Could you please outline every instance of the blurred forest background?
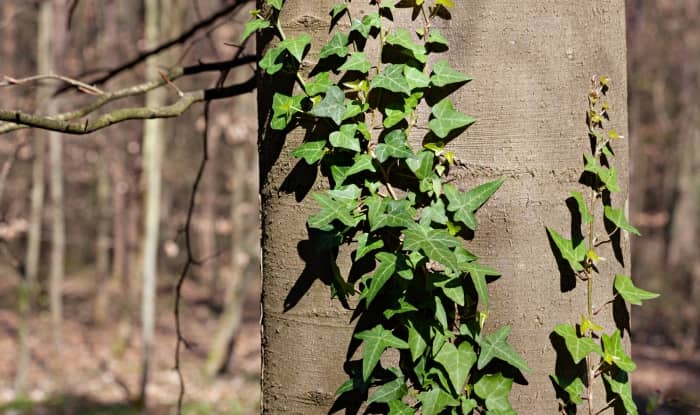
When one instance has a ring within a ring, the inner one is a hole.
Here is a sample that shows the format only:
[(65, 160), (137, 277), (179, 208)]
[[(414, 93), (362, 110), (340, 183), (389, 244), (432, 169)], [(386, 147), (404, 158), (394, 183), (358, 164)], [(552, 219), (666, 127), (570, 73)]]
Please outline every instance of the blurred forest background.
[[(130, 414), (132, 403), (148, 403), (149, 413), (170, 414), (178, 394), (178, 377), (172, 369), (177, 334), (172, 312), (175, 286), (190, 253), (197, 259), (183, 288), (183, 333), (190, 347), (183, 354), (182, 367), (187, 384), (185, 414), (251, 414), (259, 412), (259, 235), (255, 97), (248, 94), (210, 104), (206, 118), (203, 104), (197, 104), (181, 117), (160, 123), (162, 149), (157, 147), (144, 122), (129, 122), (86, 136), (65, 136), (26, 129), (5, 133), (0, 143), (0, 413), (69, 414)], [(631, 219), (644, 236), (633, 240), (633, 276), (641, 285), (664, 296), (633, 312), (633, 352), (639, 367), (633, 376), (635, 395), (658, 414), (697, 414), (700, 408), (700, 158), (700, 0), (627, 0), (630, 139), (632, 155)], [(239, 34), (254, 2), (217, 0), (0, 0), (0, 107), (55, 114), (84, 106), (105, 91), (115, 91), (161, 77), (172, 67), (219, 61), (254, 53), (254, 45), (238, 46)], [(177, 99), (179, 91), (214, 87), (222, 74), (216, 71), (185, 77), (156, 94), (133, 94), (101, 110)], [(141, 300), (155, 274), (154, 337), (147, 366), (142, 358), (144, 341), (142, 313), (149, 314), (149, 305)], [(208, 156), (192, 218), (191, 251), (186, 248), (185, 231), (192, 187), (202, 158), (205, 133)], [(52, 72), (96, 84), (100, 91), (74, 87), (54, 96), (67, 83), (23, 78)], [(247, 80), (255, 68), (244, 64), (225, 73), (229, 83)], [(147, 52), (170, 43), (154, 62)], [(162, 12), (159, 19), (146, 19), (148, 6)]]

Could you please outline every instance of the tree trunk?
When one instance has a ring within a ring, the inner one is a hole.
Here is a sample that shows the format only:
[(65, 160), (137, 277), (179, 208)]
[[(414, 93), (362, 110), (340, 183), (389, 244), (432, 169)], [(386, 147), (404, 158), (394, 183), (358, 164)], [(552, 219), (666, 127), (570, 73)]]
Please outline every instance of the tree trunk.
[[(480, 229), (468, 248), (503, 274), (491, 287), (492, 301), (488, 325), (511, 324), (510, 341), (533, 369), (526, 386), (515, 385), (511, 398), (515, 410), (523, 414), (555, 414), (559, 412), (549, 375), (553, 373), (556, 355), (548, 337), (557, 323), (576, 323), (586, 309), (585, 288), (562, 293), (560, 275), (544, 226), (563, 230), (571, 228), (571, 218), (565, 203), (571, 190), (583, 190), (578, 180), (583, 168), (582, 156), (589, 148), (585, 115), (591, 74), (603, 73), (615, 81), (610, 99), (614, 128), (623, 135), (627, 133), (625, 19), (623, 0), (585, 2), (524, 0), (470, 1), (452, 9), (452, 20), (435, 24), (451, 42), (447, 57), (453, 65), (476, 79), (453, 95), (456, 106), (480, 121), (449, 145), (460, 163), (451, 173), (461, 187), (472, 187), (489, 179), (505, 177), (505, 184), (479, 213)], [(342, 367), (352, 333), (351, 314), (330, 297), (328, 288), (303, 271), (307, 236), (305, 218), (317, 209), (307, 196), (300, 204), (284, 184), (297, 162), (289, 153), (302, 142), (303, 131), (295, 130), (284, 139), (267, 125), (271, 112), (272, 89), (267, 78), (259, 88), (260, 157), (263, 222), (263, 412), (271, 414), (326, 414), (333, 404), (335, 390), (347, 379)], [(280, 20), (289, 38), (305, 30), (316, 40), (309, 56), (317, 56), (321, 41), (329, 37), (326, 21), (334, 1), (324, 0), (311, 7), (302, 0), (287, 0)], [(609, 299), (612, 274), (626, 273), (610, 251), (594, 286), (596, 306)], [(617, 208), (626, 205), (628, 150), (623, 141), (615, 143), (616, 161), (624, 191), (612, 201)], [(614, 328), (613, 315), (604, 311), (597, 322), (609, 329)], [(342, 272), (347, 273), (349, 249), (341, 251), (337, 260)], [(419, 147), (422, 134), (414, 129), (413, 146)], [(624, 236), (621, 251), (627, 259), (629, 240)], [(604, 404), (603, 390), (596, 391), (596, 402)], [(362, 16), (361, 10), (353, 2), (353, 17)], [(304, 287), (304, 295), (296, 296), (299, 287)]]

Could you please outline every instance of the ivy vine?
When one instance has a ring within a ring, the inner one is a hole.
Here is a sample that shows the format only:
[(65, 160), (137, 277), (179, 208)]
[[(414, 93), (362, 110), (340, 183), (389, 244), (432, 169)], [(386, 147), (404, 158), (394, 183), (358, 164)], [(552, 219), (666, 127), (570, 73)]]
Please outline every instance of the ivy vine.
[[(600, 278), (598, 263), (604, 259), (597, 254), (596, 248), (605, 243), (619, 244), (619, 237), (621, 230), (640, 236), (638, 230), (629, 223), (623, 208), (613, 208), (611, 194), (621, 191), (613, 161), (615, 156), (612, 143), (625, 138), (614, 130), (605, 128), (603, 124), (610, 120), (610, 107), (605, 98), (610, 86), (610, 79), (604, 76), (594, 76), (588, 96), (587, 123), (592, 153), (583, 155), (584, 163), (582, 181), (590, 187), (590, 195), (587, 201), (579, 191), (572, 191), (571, 196), (580, 216), (580, 222), (586, 229), (586, 236), (574, 234), (571, 239), (566, 239), (553, 229), (547, 228), (548, 233), (562, 259), (582, 282), (586, 282), (587, 298), (587, 307), (578, 324), (563, 323), (556, 326), (554, 332), (563, 342), (566, 356), (576, 367), (573, 376), (556, 372), (551, 378), (560, 396), (560, 412), (567, 414), (576, 413), (576, 407), (586, 402), (588, 415), (599, 414), (612, 407), (620, 408), (624, 413), (637, 415), (638, 411), (632, 397), (629, 375), (637, 366), (625, 350), (622, 343), (622, 333), (618, 327), (611, 333), (605, 333), (604, 328), (595, 322), (596, 316), (609, 305), (617, 301), (622, 301), (641, 306), (642, 301), (657, 298), (657, 294), (636, 287), (629, 276), (616, 275), (611, 280), (613, 296), (594, 309), (593, 286), (594, 279)], [(602, 205), (603, 217), (601, 221), (609, 239), (599, 240), (596, 234), (596, 205), (599, 201)], [(593, 389), (601, 377), (605, 385), (608, 397), (607, 401), (600, 403), (594, 402)]]
[[(333, 269), (331, 292), (347, 306), (349, 297), (358, 294), (355, 314), (360, 320), (353, 338), (363, 344), (362, 359), (336, 394), (360, 394), (367, 404), (391, 414), (514, 414), (508, 399), (514, 378), (531, 369), (508, 342), (510, 326), (497, 327), (489, 334), (483, 332), (489, 305), (488, 282), (499, 276), (499, 272), (482, 264), (464, 245), (478, 228), (476, 213), (504, 183), (500, 178), (463, 191), (448, 179), (455, 155), (445, 146), (476, 121), (457, 109), (448, 96), (472, 79), (452, 67), (448, 60), (430, 57), (448, 51), (448, 41), (434, 25), (435, 19), (449, 19), (453, 0), (369, 0), (373, 12), (352, 17), (349, 0), (335, 4), (328, 15), (333, 31), (329, 41), (320, 47), (309, 75), (299, 69), (309, 63), (312, 38), (307, 33), (288, 38), (278, 20), (284, 0), (267, 0), (263, 11), (256, 10), (244, 29), (243, 38), (262, 30), (280, 40), (260, 59), (259, 66), (269, 78), (291, 73), (299, 87), (297, 94), (274, 93), (270, 128), (287, 132), (298, 127), (306, 129), (305, 141), (291, 154), (320, 169), (328, 179), (328, 189), (312, 194), (321, 210), (308, 218), (308, 228), (327, 246), (353, 245), (352, 270), (364, 269), (359, 277), (344, 276), (336, 265)], [(418, 29), (394, 26), (394, 13), (411, 12)], [(420, 149), (408, 140), (423, 135)], [(341, 31), (339, 22), (347, 17), (349, 24)], [(393, 350), (392, 358), (385, 358), (386, 350)]]

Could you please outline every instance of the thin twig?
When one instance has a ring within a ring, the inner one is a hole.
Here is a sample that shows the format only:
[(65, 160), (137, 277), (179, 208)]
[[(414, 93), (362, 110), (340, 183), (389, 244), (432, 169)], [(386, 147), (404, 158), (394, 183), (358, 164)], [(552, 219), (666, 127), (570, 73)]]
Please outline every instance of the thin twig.
[(612, 303), (616, 300), (619, 295), (620, 294), (615, 294), (612, 298), (607, 301), (599, 306), (593, 313), (594, 316), (600, 313), (605, 306)]
[(0, 221), (4, 220), (4, 212), (2, 212), (2, 201), (5, 187), (7, 179), (13, 166), (15, 162), (18, 157), (20, 150), (26, 145), (26, 141), (23, 138), (16, 146), (13, 151), (11, 155), (4, 161), (2, 166), (0, 169)]
[(4, 81), (0, 81), (0, 87), (4, 87), (25, 84), (43, 80), (57, 80), (62, 81), (76, 87), (79, 91), (94, 95), (103, 95), (106, 93), (99, 88), (66, 76), (55, 74), (42, 74), (18, 79), (5, 75), (3, 77)]

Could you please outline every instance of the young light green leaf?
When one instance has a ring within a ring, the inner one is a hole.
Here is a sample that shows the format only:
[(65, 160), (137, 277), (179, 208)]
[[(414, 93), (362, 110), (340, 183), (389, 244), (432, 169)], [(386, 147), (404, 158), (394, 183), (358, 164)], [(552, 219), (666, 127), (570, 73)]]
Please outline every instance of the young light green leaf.
[(359, 139), (354, 136), (357, 131), (357, 124), (346, 124), (341, 126), (339, 131), (336, 131), (330, 134), (329, 139), (332, 146), (336, 148), (341, 148), (357, 152), (361, 151)]
[(505, 377), (502, 374), (498, 373), (481, 376), (474, 386), (474, 390), (477, 395), (484, 400), (489, 413), (510, 413), (513, 411), (508, 398), (512, 387), (513, 380)]
[(345, 57), (348, 54), (349, 50), (347, 46), (348, 42), (348, 37), (345, 33), (341, 32), (336, 32), (329, 42), (323, 46), (319, 54), (319, 59), (325, 59), (335, 55), (341, 58)]
[(577, 204), (579, 212), (581, 216), (583, 223), (588, 224), (593, 221), (593, 217), (590, 213), (583, 197), (581, 193), (577, 191), (572, 191), (571, 194)]
[(619, 372), (612, 376), (606, 374), (603, 375), (604, 379), (609, 386), (611, 391), (619, 396), (628, 415), (638, 415), (638, 410), (633, 399), (631, 385), (628, 374), (624, 372)]
[(356, 32), (364, 39), (368, 38), (372, 29), (380, 29), (381, 25), (381, 18), (379, 13), (372, 13), (364, 16), (361, 20), (357, 19), (353, 19), (351, 26), (350, 32)]
[(393, 401), (400, 401), (408, 392), (407, 386), (403, 377), (397, 377), (397, 378), (384, 384), (376, 390), (367, 402), (368, 405), (374, 403), (387, 403)]
[(407, 143), (407, 138), (405, 132), (401, 130), (393, 130), (384, 137), (384, 141), (376, 146), (374, 151), (377, 159), (381, 164), (390, 157), (399, 158), (407, 158), (413, 156), (413, 152)]
[(245, 24), (244, 29), (240, 37), (239, 42), (241, 44), (252, 34), (259, 30), (269, 28), (271, 23), (268, 20), (256, 17), (252, 19)]
[(563, 258), (568, 262), (573, 271), (583, 271), (584, 267), (580, 264), (585, 258), (586, 252), (586, 248), (584, 241), (580, 241), (574, 248), (572, 241), (564, 238), (554, 230), (548, 227), (547, 226), (547, 231), (554, 242)]
[(275, 9), (279, 11), (280, 10), (281, 10), (283, 3), (284, 0), (266, 0), (267, 4), (268, 4)]
[(615, 209), (610, 206), (605, 206), (604, 211), (605, 217), (617, 227), (634, 234), (640, 236), (640, 234), (638, 230), (628, 222), (623, 208), (619, 208)]
[(273, 75), (278, 72), (283, 68), (284, 64), (280, 58), (286, 49), (278, 47), (275, 47), (266, 51), (266, 52), (262, 59), (258, 63), (259, 67), (265, 71), (269, 75)]
[(303, 158), (307, 164), (311, 165), (319, 161), (323, 157), (325, 153), (325, 149), (326, 141), (315, 141), (305, 142), (292, 152), (292, 156), (299, 158)]
[(577, 335), (576, 328), (566, 322), (555, 326), (554, 332), (563, 338), (567, 349), (573, 359), (574, 363), (578, 364), (582, 360), (591, 353), (595, 352), (602, 356), (602, 351), (599, 345), (589, 337), (580, 337)]
[(340, 125), (346, 109), (344, 104), (345, 96), (344, 92), (337, 86), (333, 85), (333, 86), (328, 87), (325, 95), (321, 102), (316, 105), (309, 113), (310, 114), (319, 117), (329, 118), (333, 120), (336, 125)]
[(634, 305), (642, 305), (642, 301), (653, 299), (659, 297), (659, 294), (644, 290), (635, 286), (631, 278), (630, 277), (619, 274), (615, 276), (614, 285), (616, 291), (626, 301)]
[(305, 33), (298, 36), (291, 38), (286, 39), (282, 41), (278, 44), (278, 47), (285, 49), (299, 62), (301, 62), (305, 53), (307, 49), (311, 43), (311, 36)]
[(404, 29), (399, 28), (388, 34), (385, 39), (386, 44), (394, 46), (403, 49), (405, 54), (421, 63), (425, 63), (427, 59), (426, 51), (424, 46), (414, 42), (410, 33)]
[(610, 192), (619, 192), (621, 189), (617, 181), (617, 173), (614, 167), (607, 168), (600, 165), (594, 157), (587, 155), (584, 155), (585, 161), (584, 171), (590, 172), (596, 174), (600, 180)]
[(297, 113), (302, 111), (301, 105), (302, 95), (292, 96), (291, 97), (280, 93), (275, 93), (273, 96), (273, 104), (272, 102), (273, 116), (270, 125), (272, 129), (281, 130), (287, 127), (293, 116)]
[(627, 372), (631, 372), (636, 369), (636, 365), (631, 358), (625, 351), (622, 345), (620, 329), (616, 329), (611, 336), (602, 333), (603, 353), (604, 351), (603, 358), (606, 363), (617, 366), (619, 368)]
[(343, 2), (342, 3), (338, 3), (333, 6), (330, 12), (330, 14), (333, 19), (337, 18), (340, 14), (347, 11), (347, 3)]
[(363, 73), (368, 73), (372, 66), (364, 52), (352, 52), (348, 58), (345, 63), (338, 68), (339, 71), (355, 71)]
[(438, 87), (443, 87), (448, 85), (468, 82), (472, 80), (469, 76), (463, 74), (451, 66), (447, 60), (442, 60), (437, 62), (433, 65), (432, 74), (430, 80), (432, 84)]
[(364, 341), (363, 362), (362, 374), (365, 381), (369, 380), (374, 369), (378, 363), (384, 351), (389, 347), (400, 349), (408, 349), (408, 343), (393, 335), (391, 331), (386, 329), (379, 324), (370, 330), (363, 331), (354, 335), (354, 337)]
[(477, 401), (473, 399), (468, 398), (465, 394), (460, 397), (461, 402), (461, 406), (462, 414), (471, 414), (472, 412), (478, 405)]
[(479, 342), (481, 349), (477, 366), (479, 370), (483, 369), (492, 359), (496, 358), (501, 360), (524, 372), (532, 371), (526, 363), (507, 341), (510, 331), (510, 326), (507, 325), (500, 328), (498, 331), (487, 336), (483, 336)]
[(405, 65), (401, 64), (387, 64), (384, 68), (382, 72), (373, 78), (370, 84), (370, 90), (372, 89), (381, 88), (393, 92), (407, 95), (411, 95), (411, 89), (409, 84), (404, 75), (403, 70)]
[(427, 392), (422, 392), (417, 395), (417, 399), (422, 403), (422, 415), (439, 415), (447, 406), (458, 406), (459, 402), (440, 388), (435, 388)]
[(477, 358), (472, 346), (467, 342), (463, 342), (457, 347), (451, 343), (446, 343), (440, 350), (434, 360), (441, 364), (446, 371), (454, 389), (459, 395), (462, 392), (469, 373)]
[(432, 107), (432, 112), (433, 118), (429, 122), (429, 128), (434, 134), (440, 138), (446, 138), (449, 134), (455, 130), (466, 127), (472, 124), (476, 121), (473, 117), (468, 116), (460, 112), (455, 110), (449, 98), (445, 98)]
[(369, 307), (382, 288), (394, 273), (396, 266), (396, 256), (388, 252), (378, 252), (375, 258), (379, 261), (379, 265), (373, 274), (369, 274), (361, 279), (365, 287), (361, 292), (360, 299), (365, 299), (366, 306)]

